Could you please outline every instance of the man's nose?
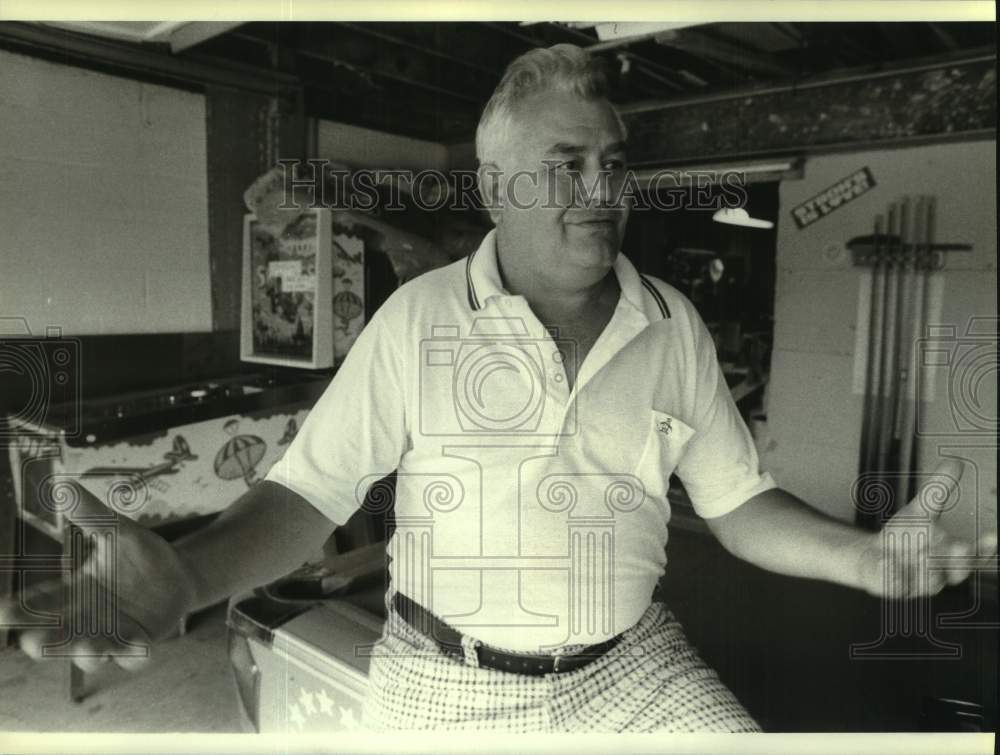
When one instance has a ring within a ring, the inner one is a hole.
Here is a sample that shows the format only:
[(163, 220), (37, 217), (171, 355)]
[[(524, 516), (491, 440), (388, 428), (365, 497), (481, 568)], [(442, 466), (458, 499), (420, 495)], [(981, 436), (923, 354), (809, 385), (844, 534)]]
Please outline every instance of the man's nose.
[(619, 189), (620, 182), (613, 171), (601, 168), (585, 168), (581, 173), (581, 196), (577, 198), (576, 204), (581, 207), (600, 208), (612, 210), (621, 208), (621, 199)]

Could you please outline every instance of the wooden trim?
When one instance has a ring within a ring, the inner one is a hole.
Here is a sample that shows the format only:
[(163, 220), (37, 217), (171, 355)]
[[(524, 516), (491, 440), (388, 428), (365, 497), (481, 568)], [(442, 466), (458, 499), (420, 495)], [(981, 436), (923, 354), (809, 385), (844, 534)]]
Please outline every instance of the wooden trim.
[(209, 243), (212, 307), (212, 330), (217, 331), (239, 331), (243, 235), (243, 216), (248, 211), (243, 201), (243, 192), (256, 178), (270, 167), (268, 161), (275, 151), (268, 135), (268, 119), (270, 115), (270, 98), (224, 87), (209, 86), (206, 92), (206, 142), (208, 197)]
[[(792, 146), (786, 149), (747, 151), (731, 154), (704, 154), (688, 156), (675, 160), (636, 162), (630, 166), (638, 172), (660, 168), (692, 170), (732, 169), (732, 165), (749, 164), (753, 161), (786, 158), (798, 158), (801, 163), (807, 156), (881, 150), (903, 149), (936, 144), (996, 140), (996, 128), (988, 128), (974, 131), (949, 134), (938, 134), (865, 141), (847, 142), (811, 146), (807, 148)], [(802, 165), (796, 168), (771, 174), (757, 173), (749, 175), (747, 183), (756, 182), (803, 178)]]

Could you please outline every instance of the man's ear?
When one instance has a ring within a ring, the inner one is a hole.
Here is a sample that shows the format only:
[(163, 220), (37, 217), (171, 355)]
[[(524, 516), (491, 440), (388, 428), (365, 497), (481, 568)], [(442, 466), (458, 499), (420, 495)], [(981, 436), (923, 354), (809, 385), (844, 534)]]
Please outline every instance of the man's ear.
[(503, 173), (495, 162), (483, 162), (477, 167), (477, 176), (478, 188), (485, 208), (495, 226), (499, 223), (503, 202), (502, 179)]

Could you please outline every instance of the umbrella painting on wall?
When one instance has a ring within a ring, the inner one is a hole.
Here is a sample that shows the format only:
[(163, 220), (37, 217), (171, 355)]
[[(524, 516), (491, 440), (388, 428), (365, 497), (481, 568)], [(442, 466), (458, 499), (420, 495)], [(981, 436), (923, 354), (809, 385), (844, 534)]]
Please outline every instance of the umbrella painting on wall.
[(225, 480), (243, 479), (249, 487), (257, 481), (257, 467), (267, 451), (267, 443), (258, 436), (237, 434), (239, 422), (234, 419), (226, 423), (224, 429), (231, 437), (217, 452), (214, 462), (214, 469), (217, 476)]

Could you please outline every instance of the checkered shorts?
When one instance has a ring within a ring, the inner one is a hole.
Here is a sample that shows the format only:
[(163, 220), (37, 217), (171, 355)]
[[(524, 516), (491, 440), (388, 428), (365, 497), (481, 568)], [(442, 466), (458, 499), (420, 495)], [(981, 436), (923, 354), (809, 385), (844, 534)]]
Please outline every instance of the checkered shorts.
[(364, 727), (374, 731), (430, 729), (441, 730), (483, 730), (515, 732), (756, 732), (759, 726), (686, 640), (679, 622), (662, 603), (653, 603), (635, 625), (623, 633), (621, 641), (606, 654), (578, 670), (541, 676), (529, 676), (473, 666), (440, 651), (432, 640), (408, 625), (391, 606), (381, 640), (374, 646), (369, 673), (369, 690), (364, 709)]

